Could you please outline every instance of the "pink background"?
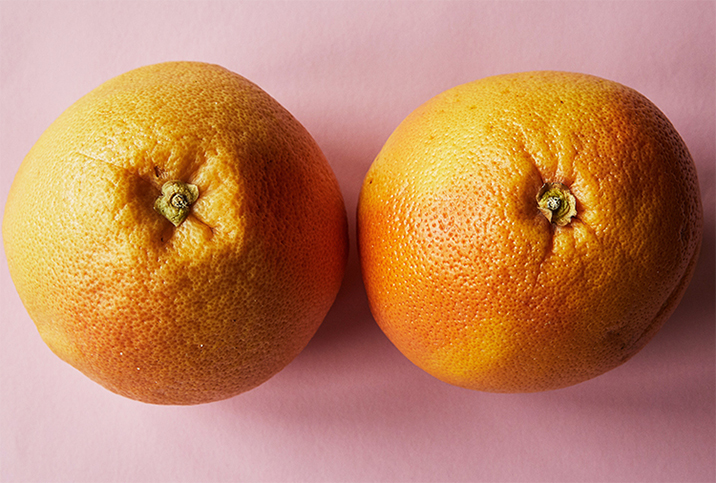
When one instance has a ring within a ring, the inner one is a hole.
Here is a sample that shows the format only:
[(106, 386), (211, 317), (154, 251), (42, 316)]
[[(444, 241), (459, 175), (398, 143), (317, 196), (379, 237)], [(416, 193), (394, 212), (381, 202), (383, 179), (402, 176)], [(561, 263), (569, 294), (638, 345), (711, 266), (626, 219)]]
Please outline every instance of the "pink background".
[[(0, 6), (0, 198), (4, 204), (13, 177), (25, 154), (50, 123), (74, 101), (107, 79), (138, 66), (169, 60), (201, 60), (220, 64), (258, 83), (296, 116), (315, 137), (335, 170), (344, 194), (351, 224), (352, 253), (343, 287), (323, 326), (302, 354), (280, 374), (253, 391), (223, 402), (191, 407), (159, 407), (131, 401), (108, 392), (56, 358), (42, 342), (13, 288), (4, 257), (0, 257), (0, 475), (2, 481), (142, 482), (287, 481), (716, 481), (714, 241), (716, 82), (716, 4), (712, 2), (527, 2), (231, 2), (1, 1)], [(582, 71), (618, 81), (641, 91), (663, 110), (686, 140), (699, 170), (706, 217), (705, 244), (695, 277), (680, 307), (655, 339), (634, 359), (610, 373), (571, 388), (539, 394), (505, 395), (474, 392), (443, 384), (409, 363), (380, 332), (369, 311), (357, 263), (354, 226), (357, 197), (364, 174), (389, 134), (408, 113), (430, 97), (458, 84), (494, 74), (539, 69)]]

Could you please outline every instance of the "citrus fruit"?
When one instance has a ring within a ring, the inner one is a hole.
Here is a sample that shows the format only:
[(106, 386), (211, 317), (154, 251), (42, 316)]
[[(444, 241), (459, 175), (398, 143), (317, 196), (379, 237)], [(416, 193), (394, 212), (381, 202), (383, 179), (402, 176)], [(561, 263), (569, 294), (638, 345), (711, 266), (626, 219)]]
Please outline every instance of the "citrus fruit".
[(10, 273), (22, 301), (46, 344), (61, 358), (113, 392), (138, 400), (158, 404), (194, 404), (224, 399), (258, 386), (286, 366), (308, 343), (331, 307), (341, 284), (347, 256), (347, 218), (338, 182), (317, 144), (297, 120), (264, 91), (246, 79), (219, 66), (192, 62), (171, 62), (138, 68), (108, 81), (72, 105), (44, 132), (22, 163), (12, 185), (4, 213), (3, 238)]
[(396, 347), (416, 365), (441, 380), (462, 387), (491, 392), (529, 392), (556, 389), (585, 381), (620, 365), (646, 345), (677, 306), (693, 272), (701, 242), (702, 214), (696, 170), (686, 146), (668, 119), (644, 96), (625, 86), (593, 76), (561, 72), (534, 72), (495, 76), (461, 85), (434, 97), (409, 115), (390, 136), (364, 178), (358, 205), (358, 242), (362, 271), (370, 306), (377, 323)]

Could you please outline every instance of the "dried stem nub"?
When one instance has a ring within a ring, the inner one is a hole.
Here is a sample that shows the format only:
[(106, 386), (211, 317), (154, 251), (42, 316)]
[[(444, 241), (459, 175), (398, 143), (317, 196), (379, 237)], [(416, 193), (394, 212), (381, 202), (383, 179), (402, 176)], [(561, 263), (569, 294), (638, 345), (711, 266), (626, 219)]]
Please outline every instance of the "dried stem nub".
[(186, 219), (190, 212), (192, 204), (198, 199), (199, 193), (197, 186), (177, 180), (165, 182), (161, 189), (161, 195), (155, 202), (154, 209), (168, 219), (174, 226), (178, 226)]
[(552, 223), (558, 226), (565, 226), (570, 223), (572, 217), (576, 215), (576, 199), (567, 186), (560, 183), (545, 183), (541, 188), (537, 196), (538, 207), (542, 214)]

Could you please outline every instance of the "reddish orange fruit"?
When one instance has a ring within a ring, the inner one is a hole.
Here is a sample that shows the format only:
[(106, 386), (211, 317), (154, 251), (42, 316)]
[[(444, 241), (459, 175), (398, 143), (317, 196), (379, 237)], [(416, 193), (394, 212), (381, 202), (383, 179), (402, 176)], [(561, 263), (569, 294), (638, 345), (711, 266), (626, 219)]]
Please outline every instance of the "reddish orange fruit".
[(231, 397), (261, 384), (286, 366), (309, 342), (331, 306), (340, 287), (347, 256), (347, 223), (343, 200), (336, 178), (318, 146), (296, 119), (267, 94), (245, 78), (212, 64), (177, 62), (143, 67), (112, 79), (75, 103), (44, 133), (22, 163), (12, 186), (4, 213), (3, 236), (10, 272), (21, 298), (45, 342), (61, 358), (112, 391), (144, 402), (163, 404), (196, 404)]
[(667, 118), (646, 98), (628, 87), (592, 76), (558, 72), (533, 72), (492, 77), (456, 87), (431, 99), (407, 117), (391, 135), (365, 177), (358, 205), (358, 241), (364, 280), (372, 312), (385, 334), (412, 362), (439, 379), (466, 388), (498, 392), (529, 392), (560, 388), (588, 380), (624, 363), (650, 340), (677, 306), (693, 273), (701, 241), (702, 211), (695, 167), (683, 141)]

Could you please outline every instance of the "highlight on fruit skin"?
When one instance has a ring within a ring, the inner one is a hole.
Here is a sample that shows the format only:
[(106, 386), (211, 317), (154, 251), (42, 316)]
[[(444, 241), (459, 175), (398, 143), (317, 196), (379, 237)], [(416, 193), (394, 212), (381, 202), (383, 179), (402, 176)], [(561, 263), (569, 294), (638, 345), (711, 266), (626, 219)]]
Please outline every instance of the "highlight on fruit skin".
[(22, 163), (12, 185), (4, 213), (3, 240), (10, 273), (22, 301), (44, 341), (55, 354), (109, 390), (133, 399), (153, 404), (199, 404), (232, 397), (264, 383), (293, 360), (312, 338), (334, 301), (342, 281), (348, 253), (348, 228), (344, 203), (337, 180), (316, 142), (295, 118), (257, 85), (220, 66), (196, 62), (170, 62), (142, 67), (109, 80), (73, 104), (44, 132)]
[(465, 388), (494, 392), (531, 392), (557, 389), (587, 381), (624, 363), (648, 343), (677, 306), (694, 272), (702, 237), (702, 209), (696, 170), (686, 145), (666, 116), (648, 99), (629, 87), (590, 75), (544, 71), (492, 76), (447, 90), (416, 109), (393, 131), (365, 176), (358, 203), (357, 232), (361, 269), (372, 313), (383, 332), (410, 361), (442, 381)]

